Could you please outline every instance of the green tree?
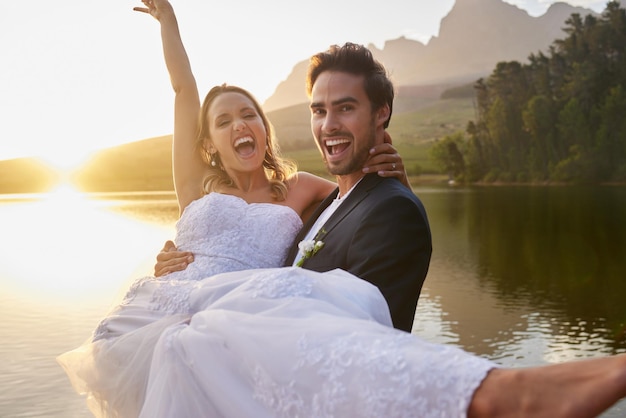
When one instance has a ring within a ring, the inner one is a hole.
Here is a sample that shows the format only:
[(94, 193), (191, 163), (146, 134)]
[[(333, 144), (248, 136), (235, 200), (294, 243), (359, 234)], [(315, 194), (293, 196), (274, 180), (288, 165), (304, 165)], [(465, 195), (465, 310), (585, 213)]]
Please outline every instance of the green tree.
[(531, 179), (540, 181), (545, 180), (549, 177), (549, 171), (550, 163), (556, 162), (555, 142), (553, 102), (547, 97), (543, 95), (536, 95), (527, 102), (522, 114), (525, 131), (530, 135), (530, 146), (527, 164)]
[(612, 89), (606, 99), (599, 113), (601, 118), (600, 126), (596, 134), (596, 150), (598, 161), (602, 161), (598, 168), (599, 174), (601, 180), (613, 180), (616, 173), (620, 171), (626, 164), (626, 95), (623, 88), (620, 84)]
[(430, 156), (443, 172), (448, 174), (450, 180), (462, 180), (465, 170), (465, 162), (461, 150), (464, 148), (465, 140), (463, 132), (456, 132), (456, 133), (446, 136), (441, 140), (436, 141), (430, 149)]
[(469, 139), (465, 148), (466, 174), (468, 179), (497, 179), (509, 181), (556, 179), (566, 181), (594, 181), (626, 178), (626, 106), (624, 102), (626, 83), (626, 12), (617, 1), (609, 1), (601, 16), (572, 14), (566, 22), (564, 29), (565, 37), (554, 41), (546, 53), (530, 54), (528, 64), (509, 62), (498, 63), (490, 76), (475, 83), (477, 103), (477, 120), (467, 125)]
[(591, 131), (587, 115), (577, 98), (571, 98), (560, 111), (557, 117), (557, 127), (558, 135), (560, 139), (559, 146), (555, 148), (556, 156), (556, 160), (561, 160), (567, 158), (573, 145), (577, 145), (583, 150), (590, 150), (593, 146)]

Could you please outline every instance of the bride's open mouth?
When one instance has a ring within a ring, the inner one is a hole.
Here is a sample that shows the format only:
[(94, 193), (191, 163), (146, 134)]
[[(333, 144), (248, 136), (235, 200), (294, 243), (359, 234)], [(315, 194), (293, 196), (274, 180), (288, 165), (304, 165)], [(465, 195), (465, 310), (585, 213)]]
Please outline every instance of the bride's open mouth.
[(246, 136), (237, 139), (234, 143), (234, 147), (237, 154), (243, 157), (250, 157), (254, 152), (256, 148), (256, 144), (254, 140), (251, 136)]

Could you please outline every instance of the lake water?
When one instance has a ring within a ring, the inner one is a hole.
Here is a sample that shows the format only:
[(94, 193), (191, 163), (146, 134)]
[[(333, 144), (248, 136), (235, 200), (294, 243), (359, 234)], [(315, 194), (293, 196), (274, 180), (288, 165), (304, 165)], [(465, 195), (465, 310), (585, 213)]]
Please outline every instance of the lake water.
[[(432, 341), (453, 344), (507, 366), (529, 366), (626, 352), (626, 186), (608, 187), (500, 187), (478, 188), (416, 188), (426, 207), (433, 232), (434, 249), (431, 266), (418, 307), (413, 333)], [(82, 195), (66, 189), (45, 195), (0, 195), (0, 417), (90, 417), (82, 398), (75, 394), (54, 357), (83, 343), (97, 323), (133, 279), (151, 273), (155, 257), (165, 240), (172, 238), (178, 210), (172, 193)], [(626, 417), (626, 401), (609, 410), (605, 417)]]

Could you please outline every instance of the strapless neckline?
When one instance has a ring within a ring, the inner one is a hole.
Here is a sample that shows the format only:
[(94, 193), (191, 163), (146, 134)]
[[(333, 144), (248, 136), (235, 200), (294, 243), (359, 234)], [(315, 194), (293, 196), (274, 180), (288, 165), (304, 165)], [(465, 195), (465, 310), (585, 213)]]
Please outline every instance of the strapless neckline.
[(300, 216), (294, 209), (289, 206), (276, 203), (264, 202), (249, 202), (242, 198), (238, 196), (230, 194), (219, 192), (212, 192), (193, 201), (183, 210), (183, 214), (190, 206), (194, 205), (203, 200), (208, 198), (212, 195), (221, 199), (232, 200), (237, 201), (246, 206), (264, 206), (281, 207), (286, 209), (288, 213), (295, 215), (302, 223)]

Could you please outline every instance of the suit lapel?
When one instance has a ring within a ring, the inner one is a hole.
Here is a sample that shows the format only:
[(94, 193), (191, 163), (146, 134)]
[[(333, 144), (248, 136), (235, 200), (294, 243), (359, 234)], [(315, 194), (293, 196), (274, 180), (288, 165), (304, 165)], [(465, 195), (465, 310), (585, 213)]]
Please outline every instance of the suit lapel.
[[(325, 232), (325, 237), (368, 195), (370, 190), (380, 182), (382, 178), (375, 174), (369, 174), (365, 176), (331, 216), (327, 221), (323, 227)], [(331, 203), (329, 201), (326, 206)]]
[[(370, 190), (380, 183), (384, 179), (373, 173), (365, 176), (331, 216), (327, 221), (323, 227), (325, 232), (324, 236), (326, 236), (367, 196)], [(338, 194), (338, 187), (320, 204), (316, 210), (297, 235), (287, 257), (288, 266), (295, 258), (299, 250), (298, 243), (302, 241), (322, 212), (331, 204)]]

